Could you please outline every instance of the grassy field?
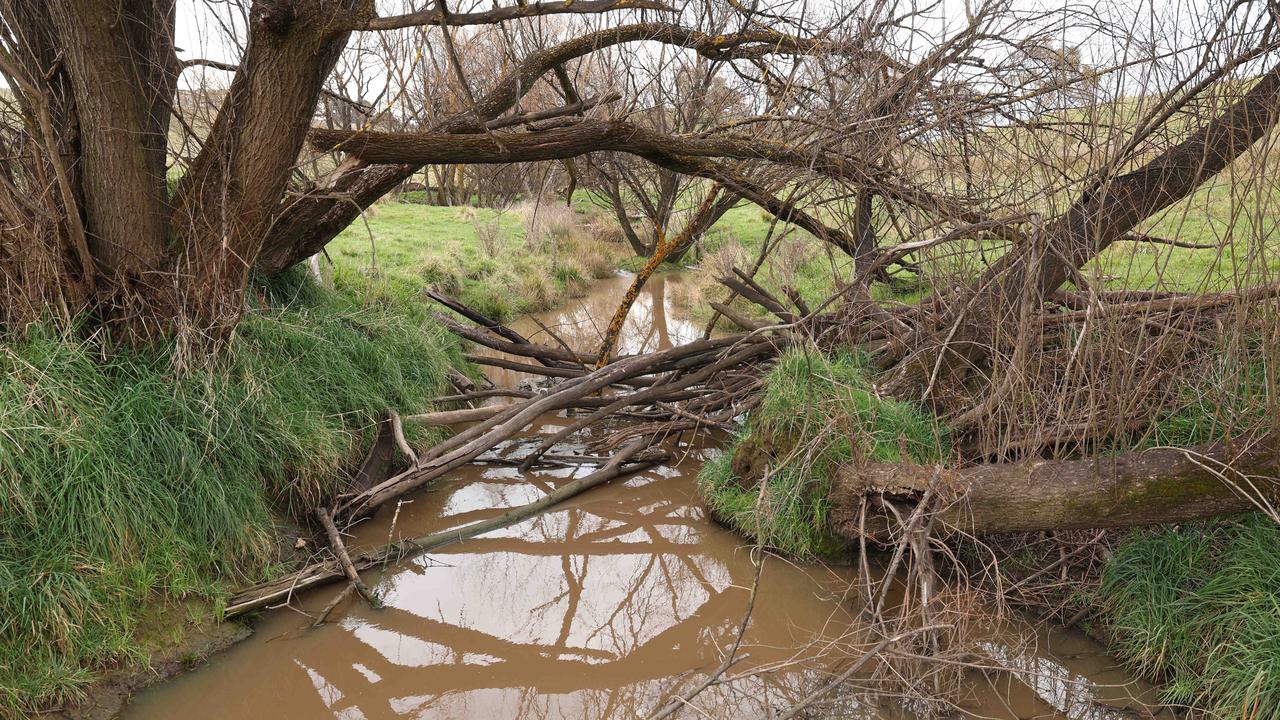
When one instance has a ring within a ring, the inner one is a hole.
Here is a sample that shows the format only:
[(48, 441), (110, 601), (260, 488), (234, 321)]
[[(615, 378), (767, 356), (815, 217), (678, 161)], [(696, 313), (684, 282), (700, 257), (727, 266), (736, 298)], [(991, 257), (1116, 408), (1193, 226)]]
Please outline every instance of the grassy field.
[(486, 208), (430, 206), (411, 202), (383, 202), (374, 206), (364, 219), (347, 228), (327, 249), (335, 273), (354, 285), (359, 278), (368, 281), (364, 292), (411, 298), (430, 285), (499, 320), (553, 307), (567, 298), (582, 295), (593, 280), (614, 275), (621, 260), (630, 254), (613, 222), (605, 219), (583, 199), (569, 209), (561, 203), (522, 203), (503, 211)]

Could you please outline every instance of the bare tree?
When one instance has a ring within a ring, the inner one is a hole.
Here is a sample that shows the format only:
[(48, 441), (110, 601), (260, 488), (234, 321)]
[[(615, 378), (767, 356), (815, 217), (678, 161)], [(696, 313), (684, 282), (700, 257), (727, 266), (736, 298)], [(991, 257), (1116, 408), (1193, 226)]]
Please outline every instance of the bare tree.
[[(721, 193), (716, 185), (697, 194), (715, 193), (717, 205), (701, 216), (696, 216), (693, 207), (685, 207), (699, 181), (673, 170), (624, 153), (608, 152), (588, 155), (591, 188), (598, 190), (613, 212), (624, 235), (635, 254), (648, 257), (657, 249), (660, 236), (680, 234), (683, 226), (674, 224), (680, 215), (685, 222), (697, 218), (702, 224), (701, 231), (705, 231), (739, 199), (733, 194)], [(640, 77), (635, 68), (617, 67), (605, 77), (620, 79), (639, 87), (622, 94), (630, 100), (629, 116), (646, 127), (668, 134), (682, 135), (702, 133), (713, 129), (716, 125), (746, 114), (743, 95), (728, 85), (721, 75), (723, 64), (700, 56), (689, 58), (680, 53), (658, 55), (655, 66)], [(678, 260), (698, 233), (686, 233), (689, 242), (670, 258)], [(699, 197), (692, 200), (694, 208), (701, 203)]]
[[(354, 34), (405, 28), (483, 25), (521, 17), (560, 13), (592, 14), (623, 8), (659, 8), (647, 0), (595, 0), (573, 3), (553, 2), (453, 14), (443, 6), (380, 17), (369, 0), (265, 0), (249, 6), (242, 57), (200, 148), (171, 194), (167, 183), (169, 130), (182, 66), (174, 48), (176, 0), (122, 0), (115, 2), (10, 0), (3, 4), (3, 72), (14, 92), (14, 122), (7, 142), (21, 147), (33, 171), (13, 173), (10, 200), (45, 195), (44, 208), (14, 206), (14, 224), (39, 243), (33, 248), (12, 235), (4, 244), (9, 277), (19, 278), (5, 304), (10, 321), (23, 322), (45, 307), (60, 308), (67, 315), (91, 308), (140, 340), (188, 327), (216, 334), (233, 326), (241, 314), (244, 283), (264, 252), (286, 260), (276, 270), (309, 255), (318, 246), (302, 241), (320, 231), (330, 238), (340, 227), (323, 216), (337, 204), (365, 206), (374, 198), (339, 199), (331, 187), (323, 193), (329, 200), (286, 194), (323, 89)], [(499, 93), (455, 116), (454, 128), (481, 126), (509, 108), (527, 92), (527, 83)], [(339, 82), (346, 91), (359, 82), (348, 75)], [(24, 255), (40, 253), (38, 263)], [(397, 168), (397, 177), (414, 168)]]

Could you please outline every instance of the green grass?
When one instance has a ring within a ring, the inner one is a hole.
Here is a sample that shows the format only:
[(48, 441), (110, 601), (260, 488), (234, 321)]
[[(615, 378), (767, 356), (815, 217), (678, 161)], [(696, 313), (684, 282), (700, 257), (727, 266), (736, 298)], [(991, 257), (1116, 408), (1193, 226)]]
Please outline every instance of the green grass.
[(1108, 289), (1147, 289), (1186, 292), (1219, 292), (1275, 280), (1280, 274), (1280, 258), (1271, 248), (1277, 227), (1276, 218), (1280, 213), (1280, 186), (1276, 186), (1271, 174), (1256, 178), (1239, 162), (1203, 185), (1189, 197), (1143, 224), (1140, 230), (1154, 236), (1218, 246), (1213, 249), (1192, 249), (1163, 245), (1123, 242), (1115, 244), (1084, 269), (1085, 275), (1099, 277)]
[[(1134, 532), (1118, 543), (1111, 559), (1105, 565), (1097, 597), (1081, 599), (1102, 609), (1098, 620), (1114, 642), (1110, 648), (1136, 672), (1163, 682), (1166, 702), (1195, 706), (1228, 720), (1280, 719), (1280, 524), (1258, 512), (1238, 518)], [(1250, 346), (1244, 362), (1220, 361), (1213, 371), (1180, 392), (1183, 401), (1156, 424), (1145, 446), (1191, 447), (1250, 434), (1271, 424), (1269, 385), (1266, 374), (1265, 348)]]
[(25, 337), (0, 343), (0, 586), (0, 715), (22, 713), (42, 704), (69, 699), (105, 665), (143, 662), (147, 651), (140, 622), (148, 605), (200, 597), (216, 605), (231, 584), (264, 577), (276, 557), (273, 512), (300, 513), (338, 490), (363, 453), (362, 431), (383, 408), (419, 412), (441, 388), (445, 368), (459, 359), (456, 344), (414, 308), (365, 307), (351, 298), (351, 288), (323, 292), (295, 274), (253, 294), (270, 305), (250, 312), (221, 354), (206, 365), (174, 372), (174, 346), (132, 352), (111, 346), (107, 338), (34, 327)]
[(1268, 379), (1267, 367), (1272, 360), (1269, 350), (1255, 343), (1246, 349), (1244, 360), (1220, 360), (1207, 372), (1180, 388), (1179, 402), (1156, 423), (1145, 445), (1149, 447), (1158, 446), (1191, 447), (1264, 433), (1275, 424), (1270, 391), (1275, 379)]
[(592, 280), (613, 275), (621, 257), (630, 253), (618, 240), (616, 228), (578, 202), (573, 209), (554, 203), (523, 203), (508, 211), (466, 207), (445, 207), (390, 201), (377, 204), (367, 216), (342, 232), (327, 248), (337, 275), (346, 276), (350, 284), (368, 280), (367, 291), (406, 300), (415, 297), (424, 287), (434, 287), (501, 321), (524, 313), (550, 309), (570, 297), (583, 295)]
[(1252, 515), (1243, 519), (1139, 533), (1118, 548), (1105, 570), (1099, 596), (1116, 650), (1136, 672), (1165, 680), (1164, 699), (1172, 703), (1194, 704), (1225, 718), (1264, 720), (1280, 718), (1280, 526), (1262, 515)]
[[(748, 423), (724, 454), (705, 464), (698, 481), (712, 511), (730, 525), (768, 545), (795, 557), (810, 558), (834, 553), (839, 546), (827, 530), (829, 476), (837, 465), (857, 459), (879, 462), (935, 462), (948, 455), (947, 431), (910, 403), (878, 397), (871, 386), (866, 358), (846, 352), (831, 357), (792, 349), (781, 356), (768, 375), (760, 406), (751, 413)], [(735, 475), (735, 458), (739, 464), (754, 457), (763, 460), (766, 483), (762, 494), (756, 478), (740, 478)]]

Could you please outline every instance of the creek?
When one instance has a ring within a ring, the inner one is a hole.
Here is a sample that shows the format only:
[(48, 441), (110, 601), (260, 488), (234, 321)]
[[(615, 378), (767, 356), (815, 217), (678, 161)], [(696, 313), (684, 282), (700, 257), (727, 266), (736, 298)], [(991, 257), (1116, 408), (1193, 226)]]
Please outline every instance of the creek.
[[(324, 586), (260, 616), (253, 636), (192, 671), (136, 695), (121, 715), (128, 720), (242, 718), (374, 720), (385, 718), (645, 718), (676, 689), (689, 688), (718, 666), (737, 635), (757, 576), (750, 542), (709, 520), (696, 493), (696, 474), (719, 438), (685, 437), (678, 460), (594, 489), (525, 522), (388, 566), (364, 578), (386, 603), (374, 610), (356, 598), (339, 607), (330, 623), (315, 629), (299, 609), (317, 613), (339, 588)], [(766, 554), (740, 651), (747, 656), (679, 713), (677, 717), (768, 718), (795, 703), (860, 652), (858, 599), (854, 568), (800, 563)], [(1141, 703), (1155, 697), (1152, 688), (1127, 676), (1103, 648), (1077, 632), (1018, 622), (983, 642), (1001, 669), (967, 673), (958, 718), (1106, 720), (1152, 717)], [(353, 549), (467, 524), (529, 502), (591, 468), (569, 468), (521, 472), (510, 466), (474, 463), (355, 527), (346, 544)], [(676, 312), (667, 294), (683, 277), (673, 273), (654, 276), (635, 304), (619, 341), (619, 354), (658, 349), (698, 338), (702, 329)], [(537, 318), (578, 349), (593, 349), (630, 280), (622, 277), (598, 284), (588, 296)], [(841, 691), (833, 717), (879, 720), (915, 719), (909, 704), (868, 690)], [(562, 415), (545, 417), (498, 453), (517, 452), (522, 442), (556, 432), (572, 420)], [(499, 386), (528, 382), (530, 377), (495, 369), (490, 376)], [(533, 339), (543, 333), (528, 317), (513, 326)]]

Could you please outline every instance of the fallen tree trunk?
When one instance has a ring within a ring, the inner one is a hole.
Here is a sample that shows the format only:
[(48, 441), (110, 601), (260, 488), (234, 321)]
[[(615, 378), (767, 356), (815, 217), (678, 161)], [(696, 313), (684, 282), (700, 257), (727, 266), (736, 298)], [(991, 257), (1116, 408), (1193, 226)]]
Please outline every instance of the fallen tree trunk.
[[(947, 501), (937, 515), (937, 527), (981, 535), (1030, 531), (1128, 527), (1181, 522), (1254, 510), (1277, 499), (1280, 441), (1273, 439), (1248, 446), (1218, 444), (1189, 449), (1157, 448), (1089, 459), (988, 464), (941, 472), (937, 489)], [(883, 501), (913, 506), (925, 493), (936, 471), (934, 467), (902, 464), (871, 464), (860, 467), (847, 466), (838, 471), (830, 492), (832, 530), (840, 537), (856, 543), (865, 533), (880, 541), (889, 536), (891, 513), (867, 513), (866, 527), (860, 527), (859, 514), (865, 500), (870, 508)]]

